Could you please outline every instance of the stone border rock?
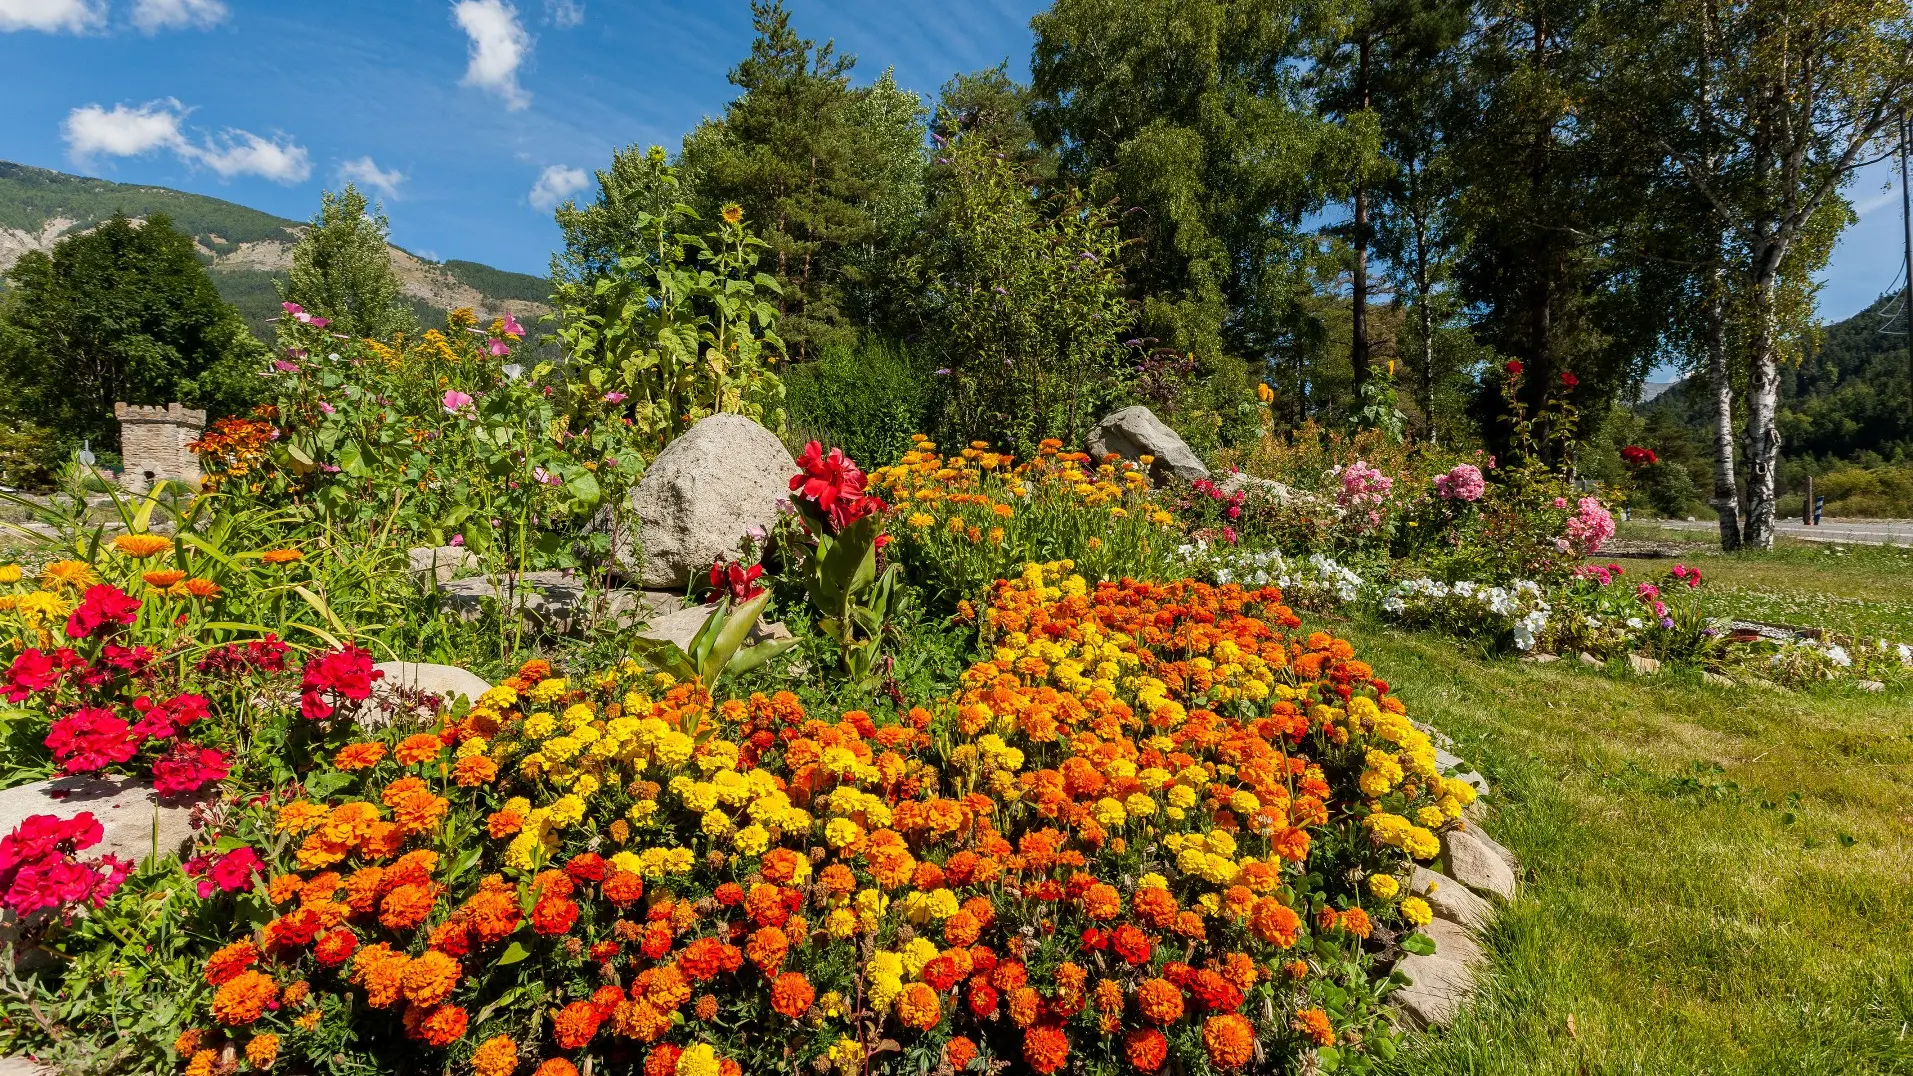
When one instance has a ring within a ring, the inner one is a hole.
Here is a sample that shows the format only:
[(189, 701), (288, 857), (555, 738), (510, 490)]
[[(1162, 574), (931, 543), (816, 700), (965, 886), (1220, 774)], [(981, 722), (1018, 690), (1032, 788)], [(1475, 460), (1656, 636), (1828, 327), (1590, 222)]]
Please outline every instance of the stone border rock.
[[(1409, 891), (1427, 902), (1435, 918), (1420, 931), (1436, 944), (1430, 955), (1404, 954), (1390, 970), (1401, 973), (1408, 983), (1389, 994), (1388, 999), (1413, 1028), (1426, 1029), (1450, 1025), (1476, 988), (1478, 974), (1487, 966), (1488, 958), (1482, 942), (1501, 905), (1515, 899), (1520, 875), (1519, 861), (1511, 852), (1482, 831), (1478, 823), (1480, 798), (1464, 812), (1463, 820), (1441, 834), (1441, 852), (1434, 869), (1415, 865)], [(1428, 726), (1419, 726), (1437, 742), (1437, 761), (1443, 771), (1474, 786), (1482, 797), (1488, 793), (1488, 781), (1448, 751), (1453, 742)]]

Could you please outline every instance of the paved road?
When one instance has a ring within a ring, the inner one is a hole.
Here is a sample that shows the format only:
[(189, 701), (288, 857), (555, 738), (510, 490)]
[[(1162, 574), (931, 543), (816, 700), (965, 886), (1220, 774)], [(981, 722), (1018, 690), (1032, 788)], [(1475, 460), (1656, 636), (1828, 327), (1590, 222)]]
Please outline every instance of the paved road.
[[(1820, 525), (1808, 527), (1798, 519), (1777, 521), (1776, 529), (1779, 534), (1799, 540), (1874, 545), (1913, 545), (1913, 520), (1853, 519), (1825, 518)], [(1713, 521), (1690, 521), (1670, 520), (1654, 521), (1638, 520), (1665, 528), (1719, 534), (1718, 524)]]

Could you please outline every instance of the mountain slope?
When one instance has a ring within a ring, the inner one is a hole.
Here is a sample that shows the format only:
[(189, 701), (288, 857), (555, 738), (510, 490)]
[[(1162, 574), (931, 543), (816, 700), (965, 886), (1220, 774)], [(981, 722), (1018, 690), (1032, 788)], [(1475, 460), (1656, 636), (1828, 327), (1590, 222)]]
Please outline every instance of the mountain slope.
[[(49, 251), (60, 238), (90, 228), (119, 210), (134, 218), (166, 213), (180, 230), (194, 236), (220, 295), (240, 310), (255, 333), (268, 342), (274, 338), (268, 321), (279, 314), (277, 284), (284, 280), (291, 263), (291, 251), (303, 224), (214, 198), (164, 188), (117, 183), (0, 161), (0, 274), (29, 250)], [(441, 324), (444, 310), (469, 306), (486, 317), (510, 313), (524, 320), (547, 313), (548, 281), (467, 261), (429, 262), (395, 246), (389, 252), (403, 291), (426, 327)]]

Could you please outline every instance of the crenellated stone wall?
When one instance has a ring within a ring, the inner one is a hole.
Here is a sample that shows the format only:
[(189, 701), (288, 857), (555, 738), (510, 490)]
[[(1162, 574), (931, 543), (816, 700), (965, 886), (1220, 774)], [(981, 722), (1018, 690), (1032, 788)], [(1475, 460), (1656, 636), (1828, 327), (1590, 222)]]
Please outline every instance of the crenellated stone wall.
[(132, 489), (145, 490), (161, 479), (172, 479), (196, 486), (202, 477), (198, 457), (186, 446), (198, 438), (205, 428), (206, 414), (204, 410), (188, 409), (176, 401), (165, 406), (131, 405), (121, 402), (115, 404), (115, 414), (121, 429), (122, 484)]

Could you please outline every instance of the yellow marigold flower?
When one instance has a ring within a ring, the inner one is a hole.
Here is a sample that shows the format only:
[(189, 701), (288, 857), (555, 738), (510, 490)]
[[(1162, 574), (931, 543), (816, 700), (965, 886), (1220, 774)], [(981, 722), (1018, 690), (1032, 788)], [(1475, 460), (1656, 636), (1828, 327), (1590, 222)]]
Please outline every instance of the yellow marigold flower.
[(113, 545), (117, 551), (135, 559), (144, 559), (170, 551), (173, 546), (172, 540), (163, 536), (147, 533), (121, 535), (114, 539)]
[(1393, 898), (1399, 891), (1399, 881), (1391, 875), (1383, 874), (1375, 874), (1369, 876), (1367, 881), (1370, 892), (1379, 899), (1388, 900)]
[(1409, 897), (1400, 902), (1399, 908), (1405, 920), (1417, 927), (1424, 926), (1431, 922), (1433, 917), (1431, 908), (1425, 901), (1418, 897)]

